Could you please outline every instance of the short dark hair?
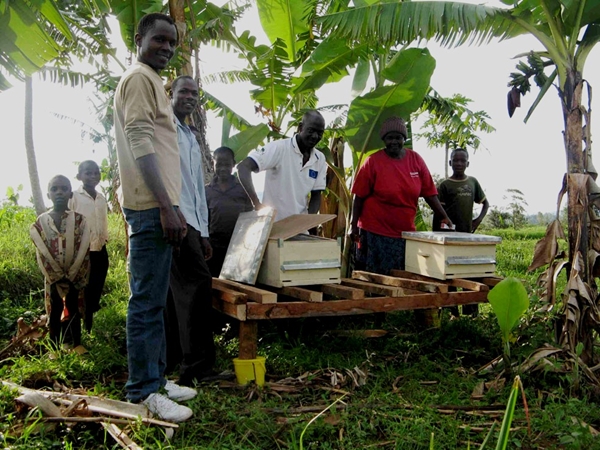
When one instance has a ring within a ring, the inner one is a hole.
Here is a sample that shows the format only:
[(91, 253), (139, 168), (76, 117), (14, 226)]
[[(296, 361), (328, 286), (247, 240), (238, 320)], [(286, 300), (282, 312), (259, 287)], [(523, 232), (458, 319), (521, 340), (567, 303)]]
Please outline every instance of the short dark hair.
[(216, 159), (217, 154), (226, 154), (230, 156), (235, 164), (235, 155), (234, 151), (230, 148), (225, 146), (223, 146), (216, 149), (213, 154)]
[(455, 153), (460, 152), (464, 152), (466, 155), (468, 160), (469, 156), (469, 152), (464, 148), (456, 148), (454, 149), (453, 149), (450, 155), (450, 159), (452, 159), (455, 154)]
[(72, 186), (69, 178), (63, 175), (59, 175), (61, 174), (53, 176), (50, 180), (49, 180), (47, 189), (50, 191), (50, 187), (53, 182), (58, 179), (62, 179), (66, 181), (71, 189), (72, 189)]
[(84, 166), (93, 164), (95, 166), (99, 169), (100, 168), (98, 164), (95, 161), (91, 160), (86, 160), (82, 162), (81, 162), (78, 167), (78, 173), (82, 173), (81, 172)]
[(178, 77), (174, 80), (173, 81), (171, 85), (171, 91), (174, 92), (178, 84), (185, 79), (188, 79), (196, 83), (196, 80), (191, 76), (187, 75), (183, 75)]
[(162, 20), (167, 22), (170, 24), (175, 26), (174, 20), (169, 16), (165, 14), (159, 13), (151, 13), (143, 16), (138, 23), (136, 32), (141, 36), (145, 36), (148, 32), (154, 25), (158, 21)]
[(324, 119), (322, 115), (319, 111), (312, 109), (314, 110), (309, 110), (304, 113), (301, 120), (303, 123), (311, 118), (319, 118), (323, 120), (324, 122)]

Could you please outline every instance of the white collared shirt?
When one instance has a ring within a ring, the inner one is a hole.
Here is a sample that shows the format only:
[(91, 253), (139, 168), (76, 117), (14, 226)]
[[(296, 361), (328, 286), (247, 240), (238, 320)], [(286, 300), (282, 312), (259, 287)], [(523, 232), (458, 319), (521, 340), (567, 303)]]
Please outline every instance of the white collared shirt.
[(277, 210), (276, 218), (277, 222), (293, 214), (303, 214), (308, 212), (308, 197), (311, 191), (323, 191), (326, 187), (326, 180), (327, 166), (324, 154), (316, 149), (312, 149), (310, 157), (307, 163), (303, 165), (303, 155), (298, 146), (296, 136), (271, 142), (262, 148), (251, 151), (248, 156), (255, 161), (260, 171), (266, 171), (264, 192), (262, 203)]
[(81, 185), (77, 190), (73, 192), (73, 196), (69, 201), (69, 209), (81, 214), (85, 217), (90, 230), (90, 251), (100, 251), (108, 240), (108, 208), (106, 198), (100, 192), (96, 192), (95, 200)]

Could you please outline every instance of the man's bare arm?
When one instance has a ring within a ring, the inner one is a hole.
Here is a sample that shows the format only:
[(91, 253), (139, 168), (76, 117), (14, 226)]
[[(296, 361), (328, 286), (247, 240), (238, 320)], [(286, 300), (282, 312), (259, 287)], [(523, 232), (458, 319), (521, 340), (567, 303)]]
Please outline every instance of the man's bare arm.
[(489, 207), (489, 203), (486, 197), (483, 202), (482, 206), (482, 210), (477, 218), (473, 220), (472, 225), (472, 232), (474, 233), (477, 229), (486, 215), (488, 211)]
[(311, 191), (310, 201), (309, 202), (308, 209), (308, 213), (311, 214), (316, 214), (318, 213), (320, 209), (321, 199), (321, 192), (323, 191)]
[(453, 224), (440, 202), (437, 194), (435, 195), (423, 197), (427, 203), (431, 208), (435, 214), (437, 214), (440, 218), (440, 223), (444, 223), (450, 227), (448, 228), (453, 228)]
[(238, 178), (240, 182), (244, 188), (253, 205), (255, 210), (259, 209), (263, 206), (259, 200), (254, 187), (251, 174), (258, 171), (258, 165), (252, 158), (248, 157), (241, 162), (237, 165), (238, 174)]
[(365, 199), (354, 195), (353, 201), (351, 221), (351, 227), (350, 234), (353, 241), (357, 242), (359, 238), (359, 234), (358, 221), (361, 215)]

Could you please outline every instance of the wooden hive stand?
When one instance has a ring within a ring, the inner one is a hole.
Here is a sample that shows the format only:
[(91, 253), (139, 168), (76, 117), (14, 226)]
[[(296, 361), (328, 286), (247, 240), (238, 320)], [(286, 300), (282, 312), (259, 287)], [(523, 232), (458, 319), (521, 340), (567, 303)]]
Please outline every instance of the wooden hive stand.
[(501, 279), (493, 277), (473, 279), (463, 279), (439, 280), (400, 270), (393, 270), (389, 276), (361, 271), (354, 271), (351, 278), (343, 278), (340, 284), (325, 284), (309, 286), (276, 288), (268, 287), (256, 287), (228, 280), (213, 278), (213, 308), (240, 321), (239, 344), (239, 359), (253, 359), (257, 358), (258, 322), (262, 320), (284, 319), (310, 317), (341, 316), (356, 315), (407, 310), (438, 308), (487, 302), (487, 294), (490, 288), (496, 285)]

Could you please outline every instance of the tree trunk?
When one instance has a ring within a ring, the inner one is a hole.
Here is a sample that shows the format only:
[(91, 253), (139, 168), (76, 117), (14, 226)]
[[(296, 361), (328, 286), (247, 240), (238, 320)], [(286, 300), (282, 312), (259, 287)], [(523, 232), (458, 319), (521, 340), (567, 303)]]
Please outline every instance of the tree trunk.
[[(320, 210), (320, 214), (336, 214), (337, 218), (322, 225), (322, 236), (333, 239), (344, 236), (346, 225), (346, 215), (345, 211), (349, 211), (347, 197), (344, 186), (342, 186), (338, 177), (331, 168), (328, 168), (327, 179), (327, 191), (322, 194), (322, 198)], [(331, 152), (333, 159), (333, 163), (342, 173), (344, 172), (343, 155), (344, 141), (342, 137), (336, 137), (333, 141), (331, 148)]]
[[(194, 77), (193, 68), (191, 63), (192, 59), (192, 51), (196, 51), (196, 65), (197, 71), (195, 78), (202, 94), (202, 84), (200, 80), (199, 65), (197, 62), (197, 53), (199, 50), (199, 45), (195, 38), (191, 46), (187, 34), (188, 25), (186, 20), (185, 11), (186, 0), (169, 0), (169, 8), (171, 17), (174, 19), (178, 31), (180, 47), (180, 51), (185, 61), (180, 73), (177, 75), (186, 75)], [(195, 135), (200, 147), (203, 165), (204, 183), (210, 182), (214, 174), (213, 162), (210, 147), (206, 139), (206, 113), (202, 102), (199, 102), (190, 119), (197, 131)], [(188, 1), (188, 8), (190, 12), (190, 21), (192, 30), (196, 28), (195, 19), (191, 6), (191, 2)]]
[[(587, 195), (583, 196), (576, 190), (577, 184), (573, 181), (572, 174), (585, 174), (585, 169), (583, 149), (583, 125), (581, 108), (582, 82), (580, 74), (574, 71), (569, 77), (572, 83), (567, 82), (562, 97), (563, 112), (565, 129), (564, 136), (567, 160), (568, 186), (568, 210), (569, 260), (572, 261), (577, 251), (581, 252), (582, 256), (587, 255), (588, 240), (587, 235)], [(587, 282), (589, 278), (585, 270), (584, 282)]]
[(450, 143), (446, 142), (445, 147), (445, 160), (444, 164), (445, 170), (445, 179), (448, 179), (449, 177), (449, 144)]
[[(597, 295), (595, 283), (590, 271), (588, 261), (589, 237), (588, 226), (589, 222), (588, 211), (587, 173), (583, 148), (583, 117), (581, 101), (583, 84), (581, 74), (572, 69), (568, 74), (564, 89), (561, 93), (565, 131), (564, 136), (567, 164), (568, 225), (569, 259), (571, 266), (571, 277), (578, 275), (588, 291), (587, 293), (577, 292), (577, 309), (573, 305), (565, 304), (566, 310), (561, 341), (571, 352), (576, 353), (576, 347), (578, 343), (583, 343), (581, 357), (584, 362), (589, 365), (594, 363), (593, 341), (594, 337), (594, 308), (591, 308), (585, 296), (589, 296), (595, 303)], [(581, 267), (575, 267), (574, 263), (578, 259)]]
[(193, 76), (193, 72), (191, 62), (191, 50), (189, 42), (187, 38), (187, 28), (188, 30), (185, 14), (185, 0), (169, 0), (169, 7), (170, 15), (175, 22), (178, 33), (179, 47), (180, 53), (185, 62), (179, 75), (186, 75)]
[(32, 80), (28, 75), (25, 80), (25, 107), (24, 130), (25, 144), (30, 182), (32, 191), (33, 204), (37, 215), (39, 215), (46, 211), (43, 194), (41, 189), (33, 140), (33, 103)]

